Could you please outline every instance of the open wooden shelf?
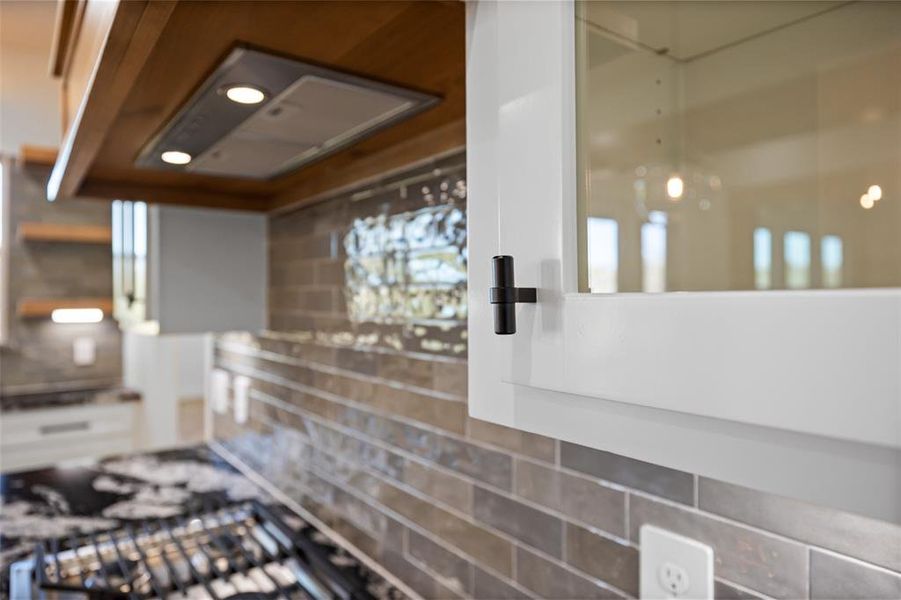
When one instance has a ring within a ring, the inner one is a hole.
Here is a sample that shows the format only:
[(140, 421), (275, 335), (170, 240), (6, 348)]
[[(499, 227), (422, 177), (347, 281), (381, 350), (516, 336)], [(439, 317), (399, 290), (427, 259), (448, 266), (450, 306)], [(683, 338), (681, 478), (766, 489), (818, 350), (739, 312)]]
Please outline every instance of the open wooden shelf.
[(76, 225), (36, 222), (24, 222), (19, 224), (17, 231), (19, 239), (24, 241), (49, 242), (86, 243), (97, 244), (109, 244), (111, 240), (111, 227), (101, 225)]
[(54, 166), (58, 155), (58, 149), (53, 147), (30, 145), (25, 144), (20, 146), (18, 159), (21, 164), (25, 165)]
[(111, 315), (113, 307), (112, 299), (105, 297), (97, 298), (28, 298), (20, 300), (17, 305), (17, 316), (24, 318), (34, 318), (49, 317), (53, 310), (61, 308), (100, 308), (106, 317)]

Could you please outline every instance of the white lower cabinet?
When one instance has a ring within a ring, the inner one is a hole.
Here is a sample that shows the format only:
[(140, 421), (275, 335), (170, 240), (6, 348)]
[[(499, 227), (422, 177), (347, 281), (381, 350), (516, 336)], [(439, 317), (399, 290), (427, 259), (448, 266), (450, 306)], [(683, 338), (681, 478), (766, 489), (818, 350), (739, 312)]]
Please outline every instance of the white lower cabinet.
[(129, 403), (52, 408), (6, 413), (0, 421), (0, 471), (8, 472), (54, 465), (64, 461), (91, 458), (132, 451), (137, 448), (136, 416), (141, 404)]

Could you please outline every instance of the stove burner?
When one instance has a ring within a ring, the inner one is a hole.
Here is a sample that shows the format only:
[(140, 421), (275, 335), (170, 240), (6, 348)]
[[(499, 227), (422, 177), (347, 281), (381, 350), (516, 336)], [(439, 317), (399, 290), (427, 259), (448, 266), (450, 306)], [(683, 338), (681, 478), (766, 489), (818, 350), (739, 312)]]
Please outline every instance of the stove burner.
[(126, 584), (131, 584), (137, 577), (140, 565), (138, 561), (125, 559), (121, 563), (117, 561), (103, 562), (100, 570), (85, 579), (85, 587), (90, 588), (107, 587), (108, 585), (117, 588)]
[(239, 541), (235, 537), (224, 535), (216, 535), (213, 540), (211, 540), (210, 544), (214, 549), (223, 551), (232, 554), (236, 553), (239, 549), (240, 545)]
[(34, 560), (17, 562), (24, 576), (17, 576), (17, 587), (27, 591), (10, 597), (42, 597), (29, 593), (32, 582), (39, 590), (56, 590), (63, 593), (82, 592), (93, 598), (129, 598), (136, 600), (162, 599), (177, 592), (180, 597), (217, 596), (218, 583), (233, 585), (229, 590), (237, 592), (225, 600), (275, 600), (281, 597), (362, 600), (392, 597), (390, 593), (374, 596), (369, 588), (383, 582), (336, 547), (314, 541), (314, 536), (324, 541), (323, 535), (310, 526), (297, 532), (281, 521), (268, 505), (255, 501), (239, 505), (213, 506), (195, 522), (175, 519), (143, 523), (116, 531), (69, 540), (66, 544), (69, 549), (60, 552), (58, 539), (36, 545)]

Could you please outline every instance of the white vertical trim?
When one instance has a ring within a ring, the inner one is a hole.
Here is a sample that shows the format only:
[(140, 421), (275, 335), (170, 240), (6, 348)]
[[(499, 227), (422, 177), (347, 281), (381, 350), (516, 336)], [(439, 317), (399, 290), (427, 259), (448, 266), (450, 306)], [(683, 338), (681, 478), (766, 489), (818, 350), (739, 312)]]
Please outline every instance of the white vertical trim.
[(10, 220), (11, 216), (11, 189), (12, 161), (6, 156), (0, 154), (0, 196), (0, 346), (5, 346), (10, 342), (9, 319), (9, 314), (11, 310), (10, 301), (9, 260), (11, 240)]

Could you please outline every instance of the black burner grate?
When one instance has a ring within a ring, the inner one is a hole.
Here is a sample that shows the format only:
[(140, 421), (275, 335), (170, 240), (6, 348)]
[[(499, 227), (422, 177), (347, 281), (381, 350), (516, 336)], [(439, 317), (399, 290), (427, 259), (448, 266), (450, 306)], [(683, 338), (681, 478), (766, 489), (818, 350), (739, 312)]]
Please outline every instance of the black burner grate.
[(232, 506), (207, 507), (205, 512), (170, 518), (148, 520), (103, 533), (42, 542), (36, 547), (35, 576), (41, 589), (83, 593), (92, 599), (121, 598), (132, 599), (182, 597), (197, 597), (198, 589), (214, 600), (272, 598), (327, 600), (360, 600), (374, 598), (367, 590), (367, 580), (354, 565), (336, 565), (332, 560), (335, 547), (313, 540), (315, 529), (308, 525), (293, 530), (268, 507), (257, 501)]

